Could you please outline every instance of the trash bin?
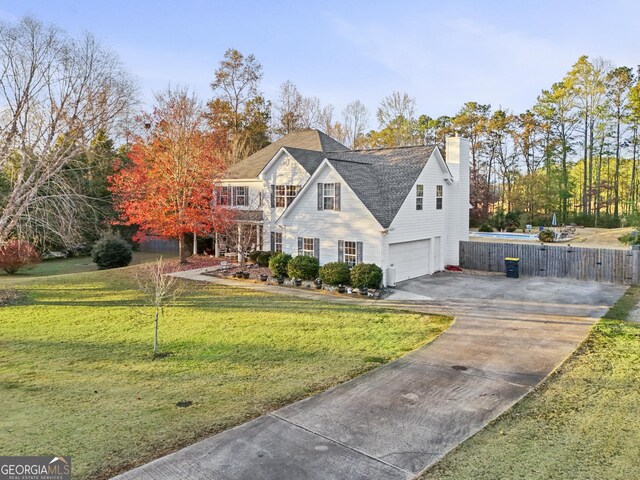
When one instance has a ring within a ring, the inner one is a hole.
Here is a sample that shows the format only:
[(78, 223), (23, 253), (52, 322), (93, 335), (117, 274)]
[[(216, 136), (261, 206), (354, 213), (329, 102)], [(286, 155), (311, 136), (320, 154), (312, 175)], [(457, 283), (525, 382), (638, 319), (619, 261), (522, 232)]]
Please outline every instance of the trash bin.
[(507, 257), (506, 259), (505, 257), (506, 275), (509, 278), (519, 278), (519, 264), (520, 258), (511, 258)]

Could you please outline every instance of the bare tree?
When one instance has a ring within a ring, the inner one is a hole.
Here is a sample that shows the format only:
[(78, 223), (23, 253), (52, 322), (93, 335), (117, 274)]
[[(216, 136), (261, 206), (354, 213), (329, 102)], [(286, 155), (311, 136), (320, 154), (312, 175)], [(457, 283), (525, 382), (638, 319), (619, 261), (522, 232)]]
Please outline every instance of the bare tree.
[(411, 120), (414, 118), (415, 113), (416, 101), (406, 93), (395, 91), (393, 93), (382, 100), (377, 111), (377, 118), (381, 127), (386, 127), (398, 119)]
[(140, 266), (135, 269), (133, 276), (138, 289), (146, 296), (148, 302), (154, 309), (154, 335), (153, 350), (154, 356), (159, 356), (159, 320), (161, 315), (164, 315), (164, 308), (174, 303), (183, 292), (182, 284), (179, 278), (170, 274), (169, 268), (163, 261), (161, 256), (157, 261)]
[(358, 147), (358, 143), (361, 137), (364, 135), (369, 123), (369, 113), (365, 105), (359, 100), (357, 100), (347, 105), (342, 112), (343, 121), (347, 144), (350, 148), (354, 149)]
[[(77, 40), (71, 39), (61, 30), (27, 17), (14, 24), (0, 23), (0, 156), (0, 172), (6, 179), (8, 185), (7, 194), (0, 194), (0, 243), (6, 241), (24, 219), (27, 212), (32, 216), (40, 212), (32, 207), (39, 201), (45, 188), (58, 182), (57, 197), (70, 211), (76, 196), (59, 180), (62, 170), (88, 148), (90, 141), (99, 131), (112, 132), (118, 128), (135, 101), (136, 87), (116, 56), (102, 47), (89, 33)], [(46, 223), (60, 218), (55, 210), (46, 209), (48, 216), (39, 216), (37, 221)], [(54, 224), (48, 231), (61, 235), (70, 229), (58, 229)], [(65, 221), (74, 219), (68, 216)]]
[(277, 113), (274, 131), (282, 136), (301, 129), (301, 112), (304, 99), (295, 85), (289, 80), (281, 84), (278, 98), (274, 106)]

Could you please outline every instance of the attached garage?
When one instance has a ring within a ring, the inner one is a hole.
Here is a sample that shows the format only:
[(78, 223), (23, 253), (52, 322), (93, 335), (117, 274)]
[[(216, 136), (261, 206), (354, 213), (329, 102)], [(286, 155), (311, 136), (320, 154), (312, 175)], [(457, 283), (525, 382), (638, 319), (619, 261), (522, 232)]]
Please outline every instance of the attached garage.
[(425, 239), (414, 241), (389, 244), (389, 266), (395, 270), (395, 280), (397, 282), (433, 273), (432, 262), (432, 239)]

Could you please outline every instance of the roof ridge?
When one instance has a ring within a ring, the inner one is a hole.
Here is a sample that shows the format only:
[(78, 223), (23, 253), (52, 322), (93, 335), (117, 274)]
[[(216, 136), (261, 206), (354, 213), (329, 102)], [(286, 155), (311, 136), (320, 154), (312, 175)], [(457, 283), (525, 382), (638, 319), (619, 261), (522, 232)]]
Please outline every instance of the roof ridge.
[(385, 147), (376, 148), (360, 149), (353, 149), (345, 151), (324, 152), (327, 153), (339, 153), (362, 152), (366, 152), (388, 150), (396, 150), (414, 148), (422, 148), (437, 147), (437, 144), (426, 144), (424, 145), (411, 145), (407, 146)]
[[(368, 165), (374, 165), (374, 163), (370, 163), (361, 161), (358, 161), (346, 159), (341, 159), (329, 157), (326, 157), (328, 160), (342, 162), (357, 164)], [(335, 153), (339, 153), (337, 152), (332, 152)]]

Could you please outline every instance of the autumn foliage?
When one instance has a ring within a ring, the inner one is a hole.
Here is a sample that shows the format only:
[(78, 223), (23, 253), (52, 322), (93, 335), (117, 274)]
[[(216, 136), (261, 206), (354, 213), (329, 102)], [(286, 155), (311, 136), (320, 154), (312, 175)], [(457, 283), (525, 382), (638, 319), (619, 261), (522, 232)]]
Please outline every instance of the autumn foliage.
[(213, 205), (213, 192), (225, 169), (225, 165), (219, 154), (220, 148), (218, 138), (209, 130), (202, 110), (196, 99), (185, 92), (170, 90), (156, 96), (157, 106), (148, 122), (152, 126), (146, 136), (137, 138), (129, 155), (130, 164), (117, 166), (117, 171), (110, 179), (110, 187), (122, 224), (137, 225), (141, 233), (178, 238), (180, 242), (181, 260), (185, 261), (184, 235), (190, 233), (205, 234), (224, 230), (231, 220), (231, 211), (225, 207)]
[(27, 242), (20, 240), (11, 240), (0, 247), (0, 268), (9, 274), (16, 274), (20, 268), (32, 266), (40, 262), (40, 256), (32, 245)]

